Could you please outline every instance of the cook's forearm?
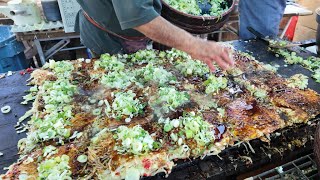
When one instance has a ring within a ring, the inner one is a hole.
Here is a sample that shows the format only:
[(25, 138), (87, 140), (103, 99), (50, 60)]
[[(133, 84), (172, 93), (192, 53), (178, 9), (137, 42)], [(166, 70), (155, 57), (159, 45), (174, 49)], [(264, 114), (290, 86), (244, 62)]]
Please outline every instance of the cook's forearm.
[(182, 29), (175, 26), (160, 16), (147, 23), (138, 27), (134, 28), (144, 34), (151, 39), (165, 45), (187, 52), (193, 59), (197, 59), (202, 61), (207, 64), (211, 71), (215, 71), (215, 64), (217, 64), (223, 69), (227, 69), (231, 66), (233, 66), (233, 62), (230, 56), (230, 52), (227, 48), (223, 47), (212, 41), (206, 41), (199, 38), (196, 38), (189, 33)]
[(197, 43), (194, 41), (197, 41), (191, 34), (182, 29), (177, 27), (166, 20), (160, 16), (146, 24), (136, 27), (135, 29), (139, 31), (151, 39), (162, 44), (190, 53), (192, 49), (192, 44)]

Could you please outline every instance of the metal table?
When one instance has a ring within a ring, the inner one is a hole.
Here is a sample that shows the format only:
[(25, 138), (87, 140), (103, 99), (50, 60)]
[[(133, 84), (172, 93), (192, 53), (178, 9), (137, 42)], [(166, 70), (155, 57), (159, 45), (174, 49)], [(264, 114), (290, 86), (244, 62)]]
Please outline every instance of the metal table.
[[(203, 160), (198, 159), (192, 160), (182, 160), (177, 162), (178, 165), (174, 168), (168, 179), (223, 179), (233, 179), (240, 174), (255, 170), (263, 166), (270, 165), (277, 166), (284, 162), (290, 161), (296, 158), (312, 153), (313, 136), (315, 129), (315, 125), (318, 120), (317, 118), (309, 125), (298, 125), (293, 128), (289, 128), (277, 131), (282, 135), (271, 137), (272, 140), (270, 145), (259, 140), (250, 141), (255, 153), (250, 152), (248, 145), (241, 145), (238, 147), (231, 147), (219, 154), (220, 158), (216, 156), (207, 157)], [(0, 80), (0, 106), (9, 105), (12, 107), (12, 112), (5, 115), (0, 113), (0, 152), (5, 153), (0, 158), (0, 173), (5, 173), (2, 168), (8, 166), (18, 159), (16, 145), (19, 139), (26, 136), (23, 134), (16, 134), (14, 127), (17, 120), (31, 106), (20, 105), (24, 91), (28, 89), (25, 81), (29, 75), (22, 76), (17, 73), (12, 76)], [(310, 77), (311, 73), (298, 65), (283, 67), (284, 63), (282, 58), (276, 58), (272, 53), (267, 51), (267, 47), (264, 43), (255, 41), (236, 41), (232, 44), (239, 50), (252, 52), (255, 57), (261, 61), (273, 64), (277, 64), (281, 66), (278, 72), (285, 77), (298, 73), (304, 74)], [(309, 83), (309, 88), (313, 89), (320, 93), (320, 84), (316, 83), (310, 78)], [(163, 174), (159, 174), (153, 177), (143, 178), (146, 179), (164, 179)], [(305, 56), (309, 56), (312, 54), (305, 52), (301, 52), (300, 55)], [(302, 146), (293, 144), (295, 141), (302, 142)], [(253, 162), (251, 165), (248, 161), (247, 156), (250, 156)], [(289, 149), (288, 144), (292, 145)]]
[[(79, 39), (80, 37), (79, 33), (65, 33), (63, 29), (59, 29), (61, 30), (54, 30), (42, 31), (34, 32), (20, 33), (16, 33), (16, 36), (19, 41), (33, 41), (37, 49), (40, 59), (42, 65), (51, 57), (55, 54), (60, 51), (67, 51), (86, 48), (86, 47), (82, 45), (74, 47), (66, 48), (66, 46), (70, 43), (71, 39)], [(41, 45), (41, 42), (56, 41), (59, 40), (55, 44), (48, 49), (44, 51)]]

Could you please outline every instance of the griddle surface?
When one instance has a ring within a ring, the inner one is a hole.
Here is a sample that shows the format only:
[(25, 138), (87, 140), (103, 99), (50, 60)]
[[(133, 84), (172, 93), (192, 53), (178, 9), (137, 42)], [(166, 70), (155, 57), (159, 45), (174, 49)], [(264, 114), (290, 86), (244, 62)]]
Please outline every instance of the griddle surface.
[[(19, 117), (21, 117), (26, 111), (30, 109), (31, 105), (21, 105), (22, 97), (27, 94), (24, 92), (30, 88), (26, 84), (26, 80), (31, 76), (27, 75), (21, 76), (18, 72), (13, 75), (0, 80), (0, 106), (9, 105), (12, 109), (10, 113), (6, 114), (0, 113), (0, 152), (4, 153), (4, 155), (0, 157), (0, 174), (5, 173), (2, 167), (7, 167), (13, 163), (18, 159), (17, 150), (17, 144), (18, 140), (26, 136), (25, 133), (17, 134), (14, 127)], [(228, 176), (232, 177), (237, 173), (245, 172), (255, 167), (250, 166), (243, 163), (237, 164), (237, 168), (229, 158), (232, 157), (237, 158), (240, 154), (246, 153), (243, 146), (239, 148), (233, 148), (220, 154), (224, 158), (222, 160), (215, 156), (201, 160), (197, 159), (193, 161), (180, 161), (177, 166), (169, 177), (169, 179), (195, 179), (214, 178)], [(297, 73), (301, 73), (311, 77), (311, 72), (298, 65), (289, 65), (286, 67), (282, 66), (285, 64), (282, 57), (276, 58), (273, 53), (267, 51), (267, 47), (263, 42), (255, 41), (234, 41), (233, 44), (236, 49), (245, 52), (252, 52), (253, 55), (257, 60), (274, 65), (276, 64), (280, 65), (278, 73), (284, 77), (289, 77)], [(265, 155), (264, 160), (261, 154), (256, 154), (255, 157), (256, 161), (254, 161), (256, 165), (262, 165), (282, 159), (279, 154), (270, 159)], [(288, 152), (287, 156), (290, 157), (310, 152), (312, 149), (312, 142), (308, 141), (303, 148)], [(310, 136), (312, 135), (315, 129), (314, 127), (304, 126), (298, 130), (291, 133), (297, 133), (297, 137)], [(320, 84), (315, 82), (312, 78), (310, 78), (308, 87), (320, 93)], [(261, 140), (254, 140), (253, 143), (254, 148), (260, 149), (261, 144)], [(163, 179), (162, 175), (144, 179)], [(314, 54), (308, 53), (301, 53), (304, 58)], [(279, 141), (288, 142), (284, 138), (276, 140)], [(275, 142), (275, 146), (280, 146)]]

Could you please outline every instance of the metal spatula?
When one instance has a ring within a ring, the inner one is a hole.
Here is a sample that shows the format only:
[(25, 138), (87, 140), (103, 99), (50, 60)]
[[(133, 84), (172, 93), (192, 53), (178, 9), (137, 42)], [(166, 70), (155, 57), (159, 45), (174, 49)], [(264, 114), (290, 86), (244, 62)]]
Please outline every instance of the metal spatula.
[(291, 43), (286, 41), (280, 40), (276, 40), (265, 38), (261, 33), (257, 31), (253, 28), (251, 27), (247, 27), (247, 29), (259, 39), (265, 42), (269, 47), (281, 49), (295, 47), (299, 46), (300, 47), (307, 47), (312, 46), (317, 44), (315, 42), (307, 43)]

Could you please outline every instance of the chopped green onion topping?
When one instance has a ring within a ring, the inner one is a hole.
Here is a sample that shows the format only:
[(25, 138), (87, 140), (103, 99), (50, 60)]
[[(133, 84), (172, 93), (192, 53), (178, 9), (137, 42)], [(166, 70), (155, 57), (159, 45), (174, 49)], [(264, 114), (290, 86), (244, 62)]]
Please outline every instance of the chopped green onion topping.
[(159, 107), (166, 113), (173, 111), (178, 107), (189, 101), (189, 95), (185, 92), (181, 92), (172, 87), (161, 87), (158, 92), (158, 94), (156, 98), (155, 96), (156, 101), (152, 103), (152, 107), (155, 109), (158, 109)]
[(160, 143), (155, 141), (151, 135), (139, 125), (136, 125), (135, 127), (129, 128), (125, 126), (121, 126), (117, 128), (115, 132), (116, 134), (117, 135), (113, 137), (117, 140), (117, 144), (115, 148), (120, 154), (128, 153), (137, 154), (141, 154), (157, 149), (161, 147)]
[(71, 176), (72, 174), (71, 169), (69, 165), (69, 156), (65, 155), (63, 155), (61, 156), (56, 157), (43, 161), (45, 162), (40, 163), (37, 169), (39, 173), (39, 178), (42, 179), (54, 180), (61, 179), (68, 180), (72, 180)]
[(122, 117), (127, 116), (127, 120), (125, 121), (130, 121), (131, 119), (132, 118), (140, 114), (145, 106), (146, 105), (141, 104), (139, 100), (140, 99), (135, 98), (136, 96), (137, 95), (130, 90), (126, 92), (118, 92), (114, 94), (114, 99), (111, 105), (111, 107), (107, 101), (106, 104), (105, 112), (109, 118), (110, 117), (120, 120)]
[(77, 157), (77, 161), (81, 163), (83, 163), (87, 162), (88, 158), (86, 155), (81, 155)]
[(227, 87), (227, 82), (228, 82), (227, 78), (221, 76), (217, 77), (214, 75), (210, 75), (208, 79), (208, 80), (205, 81), (204, 84), (206, 86), (206, 90), (205, 91), (207, 94), (214, 93), (214, 94), (219, 92), (219, 90), (224, 89)]
[(302, 90), (307, 88), (308, 84), (308, 77), (302, 74), (298, 74), (291, 76), (288, 80), (289, 83), (288, 86), (293, 88), (297, 87), (296, 88), (302, 89)]

